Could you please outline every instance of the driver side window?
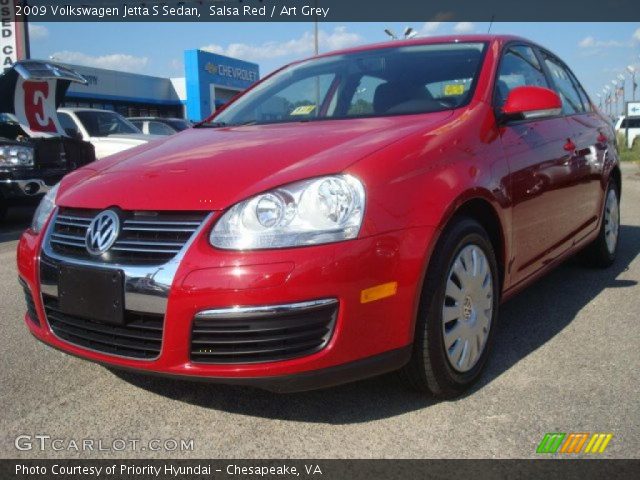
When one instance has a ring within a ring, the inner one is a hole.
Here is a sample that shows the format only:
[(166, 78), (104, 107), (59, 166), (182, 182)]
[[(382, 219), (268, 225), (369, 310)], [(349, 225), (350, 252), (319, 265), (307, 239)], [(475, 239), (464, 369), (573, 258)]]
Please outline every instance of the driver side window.
[(526, 86), (535, 86), (549, 88), (548, 82), (541, 66), (532, 48), (524, 45), (510, 46), (504, 54), (499, 67), (495, 88), (494, 102), (496, 107), (501, 108), (505, 103), (510, 91), (517, 87)]

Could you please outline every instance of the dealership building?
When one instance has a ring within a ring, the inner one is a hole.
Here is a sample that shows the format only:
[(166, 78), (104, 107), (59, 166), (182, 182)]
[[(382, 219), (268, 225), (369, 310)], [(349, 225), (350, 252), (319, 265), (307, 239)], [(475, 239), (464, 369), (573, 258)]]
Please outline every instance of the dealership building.
[(72, 84), (67, 93), (63, 105), (69, 107), (87, 107), (113, 110), (125, 116), (149, 116), (182, 117), (195, 121), (203, 120), (217, 107), (225, 103), (238, 93), (244, 90), (259, 79), (259, 66), (256, 64), (200, 50), (187, 50), (184, 54), (185, 77), (167, 78), (75, 65), (70, 66), (88, 80), (88, 85)]

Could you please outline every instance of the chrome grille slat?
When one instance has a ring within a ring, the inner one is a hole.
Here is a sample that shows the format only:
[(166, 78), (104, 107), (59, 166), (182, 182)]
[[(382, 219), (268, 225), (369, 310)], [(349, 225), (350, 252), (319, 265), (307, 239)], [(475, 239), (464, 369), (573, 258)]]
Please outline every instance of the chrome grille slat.
[(60, 214), (62, 215), (58, 215), (57, 220), (74, 221), (80, 222), (84, 222), (88, 226), (92, 219), (92, 216), (91, 218), (68, 215), (64, 215)]
[(206, 216), (207, 212), (145, 212), (119, 211), (121, 227), (117, 242), (101, 257), (91, 256), (86, 249), (85, 240), (87, 229), (100, 210), (88, 210), (63, 208), (57, 214), (49, 239), (49, 243), (54, 252), (65, 257), (93, 261), (97, 263), (113, 263), (129, 265), (161, 265), (175, 257), (198, 229)]
[(68, 220), (59, 218), (57, 220), (57, 224), (62, 225), (76, 227), (87, 228), (90, 222), (84, 223), (84, 222)]
[(134, 227), (127, 226), (123, 227), (123, 231), (131, 231), (154, 232), (183, 232), (192, 233), (198, 228), (180, 228), (158, 227)]
[(84, 239), (85, 237), (81, 235), (74, 235), (58, 233), (53, 233), (52, 236), (57, 238), (69, 240), (73, 240), (82, 241), (84, 244)]
[(156, 249), (152, 248), (132, 247), (122, 247), (117, 245), (113, 247), (112, 246), (111, 251), (133, 252), (148, 253), (172, 253), (177, 254), (181, 249)]
[(144, 246), (151, 245), (161, 247), (182, 247), (184, 243), (178, 242), (164, 242), (132, 240), (120, 240), (116, 242), (116, 245), (130, 245), (135, 247), (138, 246)]
[(125, 220), (125, 225), (139, 224), (142, 225), (158, 225), (181, 226), (190, 226), (196, 228), (201, 224), (198, 222), (188, 222), (178, 221), (174, 222), (166, 221), (139, 220), (138, 220)]
[(52, 239), (51, 242), (55, 244), (63, 245), (73, 247), (80, 248), (84, 248), (85, 244), (84, 242), (80, 243), (81, 242), (75, 242), (67, 240), (56, 239)]

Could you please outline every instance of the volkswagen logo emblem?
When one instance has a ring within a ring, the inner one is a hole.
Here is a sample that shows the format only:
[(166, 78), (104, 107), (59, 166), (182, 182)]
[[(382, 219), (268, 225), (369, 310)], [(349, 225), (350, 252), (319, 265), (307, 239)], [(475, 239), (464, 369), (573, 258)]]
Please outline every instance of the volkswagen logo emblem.
[(117, 239), (120, 229), (120, 221), (118, 216), (113, 210), (105, 210), (97, 215), (91, 222), (87, 230), (85, 241), (87, 250), (90, 254), (98, 256), (103, 254), (111, 248)]

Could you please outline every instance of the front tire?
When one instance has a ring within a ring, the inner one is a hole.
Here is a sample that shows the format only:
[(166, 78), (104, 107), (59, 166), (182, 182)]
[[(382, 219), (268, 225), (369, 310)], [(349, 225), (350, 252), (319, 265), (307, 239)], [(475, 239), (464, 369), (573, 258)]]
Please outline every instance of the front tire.
[(416, 327), (412, 358), (402, 372), (403, 376), (414, 389), (429, 392), (438, 397), (447, 398), (455, 397), (465, 391), (478, 379), (485, 364), (491, 347), (498, 313), (500, 287), (497, 263), (494, 250), (487, 233), (481, 225), (473, 219), (461, 217), (454, 220), (445, 230), (432, 255), (421, 298)]

